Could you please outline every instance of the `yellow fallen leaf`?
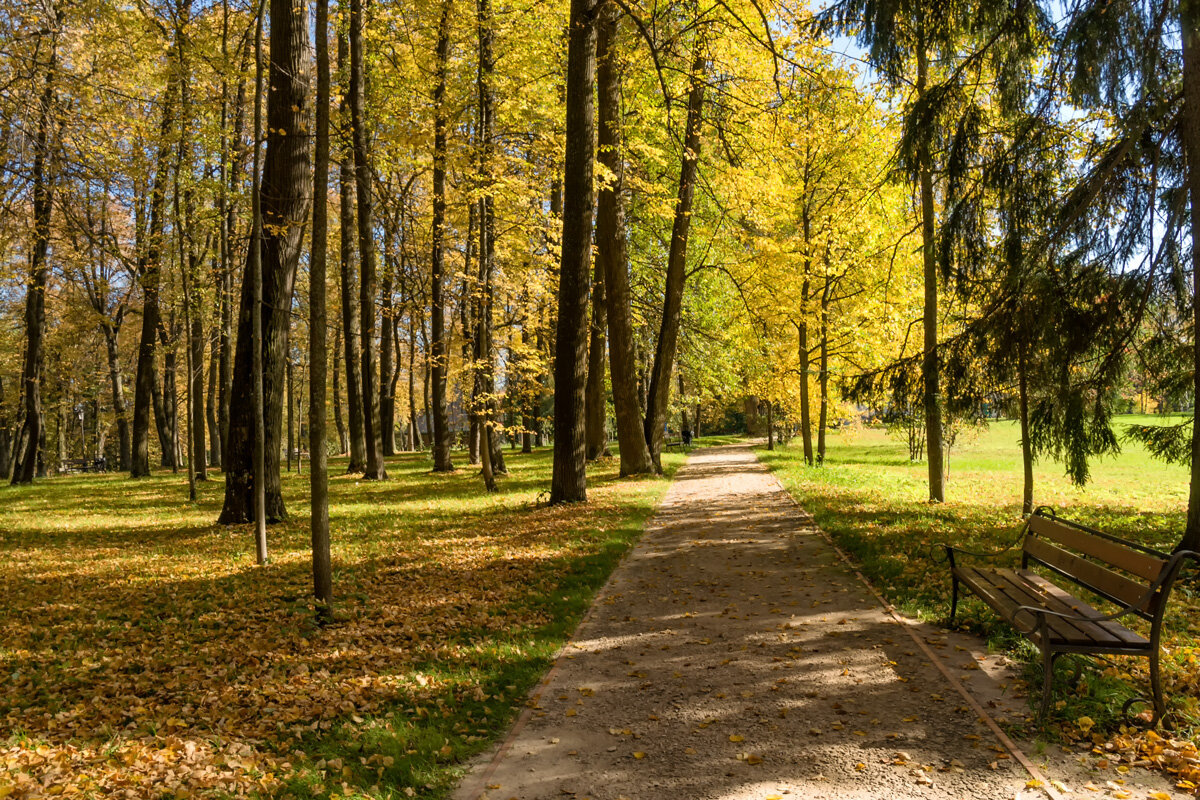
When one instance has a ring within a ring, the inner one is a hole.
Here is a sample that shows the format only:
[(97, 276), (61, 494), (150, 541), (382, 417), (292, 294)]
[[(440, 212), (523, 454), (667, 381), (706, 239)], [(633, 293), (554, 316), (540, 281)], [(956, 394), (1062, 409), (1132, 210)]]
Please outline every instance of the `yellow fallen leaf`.
[(729, 741), (735, 743), (744, 741), (744, 737), (740, 735), (736, 734), (729, 735)]
[(746, 754), (745, 762), (751, 765), (756, 765), (761, 764), (763, 760), (761, 756), (754, 754)]
[(866, 766), (865, 763), (861, 762), (857, 762), (855, 765), (855, 769), (859, 771), (865, 770)]
[(637, 751), (632, 754), (635, 759), (645, 759), (646, 753), (641, 751)]
[(1037, 779), (1031, 779), (1025, 784), (1025, 788), (1034, 789), (1040, 788), (1044, 785), (1042, 781)]

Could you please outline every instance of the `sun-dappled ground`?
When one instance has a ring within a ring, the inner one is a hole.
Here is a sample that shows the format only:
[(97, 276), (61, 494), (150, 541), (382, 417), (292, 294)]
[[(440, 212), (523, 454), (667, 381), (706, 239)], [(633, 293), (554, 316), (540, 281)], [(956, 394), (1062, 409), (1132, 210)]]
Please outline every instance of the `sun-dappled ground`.
[[(950, 455), (946, 503), (927, 504), (927, 465), (909, 463), (906, 444), (880, 428), (852, 426), (832, 432), (824, 467), (805, 468), (799, 438), (773, 452), (757, 451), (797, 499), (852, 557), (889, 600), (908, 614), (936, 621), (948, 617), (950, 596), (949, 570), (936, 544), (947, 541), (968, 549), (994, 549), (1012, 542), (1020, 529), (1021, 471), (1018, 429), (1012, 422), (1002, 420), (957, 445)], [(1077, 746), (1109, 747), (1114, 756), (1155, 762), (1175, 770), (1188, 789), (1200, 781), (1196, 749), (1189, 743), (1200, 736), (1200, 650), (1195, 639), (1200, 632), (1200, 586), (1191, 570), (1177, 583), (1165, 624), (1164, 666), (1170, 718), (1177, 728), (1166, 740), (1124, 725), (1120, 707), (1127, 698), (1144, 694), (1148, 679), (1145, 659), (1117, 659), (1112, 665), (1093, 661), (1073, 691), (1063, 684), (1046, 734)], [(1051, 505), (1061, 515), (1105, 531), (1169, 551), (1177, 544), (1184, 527), (1188, 486), (1187, 469), (1153, 460), (1139, 445), (1122, 440), (1122, 454), (1094, 461), (1091, 480), (1084, 488), (1071, 485), (1060, 465), (1046, 459), (1035, 467), (1035, 505)], [(993, 645), (1031, 661), (1037, 652), (1005, 626), (984, 604), (969, 595), (960, 605), (959, 622), (965, 628), (990, 638)], [(1149, 417), (1121, 417), (1118, 426), (1162, 419)], [(1040, 672), (1028, 674), (1036, 694), (1040, 689)]]
[[(314, 625), (307, 508), (308, 475), (285, 475), (284, 492), (292, 519), (269, 530), (270, 565), (256, 568), (250, 528), (216, 526), (224, 485), (219, 471), (200, 490), (199, 503), (189, 503), (183, 474), (133, 481), (119, 475), (61, 477), (0, 493), (0, 798), (50, 795), (155, 798), (249, 796), (441, 797), (453, 783), (463, 760), (487, 746), (503, 729), (667, 488), (666, 478), (618, 479), (615, 460), (589, 468), (589, 504), (546, 509), (551, 453), (542, 449), (529, 456), (506, 452), (510, 472), (497, 495), (485, 496), (477, 470), (462, 463), (454, 475), (433, 475), (425, 453), (388, 459), (389, 481), (376, 483), (341, 474), (346, 462), (333, 460), (330, 485), (336, 624), (322, 630)], [(668, 475), (683, 461), (682, 453), (663, 459)]]

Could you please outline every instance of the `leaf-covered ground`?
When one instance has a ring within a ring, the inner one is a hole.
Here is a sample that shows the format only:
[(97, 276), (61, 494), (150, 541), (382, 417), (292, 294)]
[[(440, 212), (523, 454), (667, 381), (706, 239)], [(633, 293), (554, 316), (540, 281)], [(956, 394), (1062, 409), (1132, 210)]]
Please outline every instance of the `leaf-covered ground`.
[[(950, 576), (936, 543), (951, 542), (968, 549), (994, 549), (1012, 542), (1020, 528), (1021, 467), (1017, 428), (1010, 422), (999, 422), (951, 452), (946, 504), (927, 504), (926, 464), (910, 464), (905, 444), (880, 429), (852, 427), (832, 432), (825, 467), (805, 468), (799, 438), (772, 453), (760, 448), (759, 454), (821, 526), (858, 562), (864, 573), (893, 603), (910, 615), (944, 621), (949, 614)], [(1090, 662), (1074, 690), (1062, 682), (1046, 733), (1063, 742), (1109, 755), (1115, 781), (1132, 765), (1154, 765), (1172, 773), (1183, 789), (1195, 791), (1200, 782), (1200, 674), (1200, 600), (1195, 575), (1186, 572), (1173, 593), (1164, 631), (1164, 683), (1174, 731), (1147, 732), (1124, 724), (1120, 711), (1125, 700), (1148, 692), (1147, 659), (1120, 658), (1109, 664)], [(1136, 445), (1126, 442), (1120, 455), (1093, 463), (1092, 480), (1085, 488), (1072, 486), (1056, 463), (1040, 462), (1035, 468), (1035, 504), (1054, 506), (1061, 515), (1106, 531), (1167, 550), (1173, 549), (1184, 529), (1189, 475), (1185, 469), (1155, 461)], [(1040, 696), (1040, 667), (1035, 649), (1008, 629), (984, 604), (969, 596), (959, 609), (959, 623), (1029, 662), (1030, 694)], [(1158, 421), (1151, 418), (1126, 418), (1125, 422)]]
[[(562, 508), (538, 506), (549, 483), (550, 453), (544, 450), (529, 456), (506, 452), (510, 471), (497, 496), (484, 496), (475, 467), (435, 476), (425, 454), (389, 458), (390, 481), (373, 484), (342, 473), (344, 461), (331, 464), (331, 508), (337, 624), (321, 630), (314, 625), (307, 519), (308, 476), (286, 475), (283, 488), (293, 519), (269, 530), (271, 564), (255, 568), (250, 530), (215, 526), (224, 487), (219, 471), (191, 505), (182, 477), (168, 474), (134, 482), (120, 475), (56, 477), (31, 487), (0, 490), (0, 798), (59, 796), (154, 798), (266, 796), (309, 797), (436, 797), (446, 794), (464, 759), (486, 747), (504, 728), (666, 489), (667, 479), (618, 480), (614, 461), (589, 469), (589, 504)], [(683, 461), (679, 453), (664, 458), (668, 475)]]

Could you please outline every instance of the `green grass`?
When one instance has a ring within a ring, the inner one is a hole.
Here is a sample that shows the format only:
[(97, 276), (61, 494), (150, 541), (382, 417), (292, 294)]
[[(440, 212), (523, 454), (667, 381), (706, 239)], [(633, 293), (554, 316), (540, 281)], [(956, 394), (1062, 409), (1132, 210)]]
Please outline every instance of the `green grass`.
[(330, 490), (336, 620), (329, 628), (315, 627), (308, 549), (307, 475), (284, 475), (284, 493), (292, 519), (269, 530), (270, 565), (255, 568), (250, 528), (215, 526), (224, 487), (219, 471), (190, 504), (183, 476), (166, 473), (136, 482), (118, 475), (57, 477), (29, 487), (0, 488), (0, 576), (7, 598), (0, 608), (0, 790), (45, 778), (52, 763), (60, 769), (55, 780), (93, 797), (106, 797), (124, 780), (163, 797), (189, 792), (218, 797), (243, 792), (292, 797), (442, 797), (452, 789), (465, 761), (503, 733), (663, 494), (683, 454), (665, 455), (666, 478), (618, 479), (615, 459), (589, 467), (589, 504), (552, 508), (542, 506), (549, 486), (550, 451), (529, 454), (506, 452), (510, 474), (500, 479), (500, 494), (485, 495), (477, 469), (463, 465), (452, 475), (432, 475), (428, 455), (411, 453), (388, 460), (389, 481), (376, 483), (343, 474), (345, 460), (332, 461)]
[[(948, 569), (938, 544), (945, 541), (971, 550), (994, 550), (1011, 543), (1020, 530), (1022, 478), (1018, 431), (1014, 422), (996, 422), (950, 452), (946, 503), (928, 504), (927, 464), (909, 462), (906, 445), (880, 428), (853, 426), (830, 432), (825, 466), (805, 467), (799, 437), (773, 452), (760, 448), (757, 454), (775, 471), (795, 498), (860, 566), (865, 574), (903, 613), (940, 623), (947, 620), (951, 593)], [(1073, 486), (1056, 463), (1045, 461), (1035, 465), (1034, 505), (1051, 505), (1063, 516), (1148, 545), (1171, 551), (1183, 532), (1187, 502), (1188, 470), (1154, 460), (1137, 444), (1122, 441), (1122, 454), (1094, 462), (1091, 481), (1084, 487)], [(1200, 673), (1192, 645), (1198, 622), (1195, 583), (1187, 579), (1177, 586), (1167, 618), (1167, 684), (1176, 717), (1184, 726), (1196, 726)], [(1099, 667), (1087, 670), (1077, 691), (1064, 693), (1066, 704), (1055, 712), (1061, 721), (1085, 715), (1114, 727), (1122, 701), (1145, 687), (1145, 659), (1128, 659), (1116, 669)], [(1028, 660), (1036, 654), (980, 602), (970, 597), (959, 606), (959, 624)], [(1119, 417), (1119, 425), (1162, 421), (1161, 417)], [(1030, 679), (1037, 695), (1040, 677)]]

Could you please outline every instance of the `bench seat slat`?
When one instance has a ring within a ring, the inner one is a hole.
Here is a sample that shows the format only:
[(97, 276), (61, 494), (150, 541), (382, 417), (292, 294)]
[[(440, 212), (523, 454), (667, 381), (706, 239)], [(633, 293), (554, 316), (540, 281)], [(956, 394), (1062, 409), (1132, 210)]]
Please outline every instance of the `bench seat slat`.
[[(1101, 616), (1101, 612), (1082, 600), (1070, 594), (1044, 577), (1028, 570), (1018, 571), (1024, 579), (1037, 586), (1048, 595), (1054, 597), (1071, 613)], [(1123, 641), (1126, 646), (1149, 648), (1149, 640), (1115, 620), (1085, 624), (1099, 626)]]
[[(960, 580), (1006, 619), (1036, 641), (1039, 637), (1031, 615), (1022, 615), (1019, 625), (1014, 618), (1017, 608), (1022, 605), (1043, 607), (1051, 611), (1076, 615), (1101, 615), (1095, 608), (1028, 570), (994, 569), (981, 569), (973, 567), (961, 567), (955, 570)], [(1099, 649), (1137, 648), (1150, 646), (1148, 640), (1115, 621), (1093, 622), (1082, 620), (1070, 620), (1049, 616), (1047, 620), (1052, 641), (1059, 644), (1095, 646)]]
[[(1036, 617), (1030, 614), (1015, 618), (1018, 606), (1028, 605), (1069, 614), (1088, 613), (1088, 609), (1077, 604), (1068, 604), (1056, 597), (1044, 594), (1036, 587), (1025, 580), (1025, 576), (1011, 569), (973, 569), (974, 574), (962, 575), (965, 583), (1007, 620), (1031, 638), (1037, 639)], [(1065, 643), (1087, 643), (1102, 646), (1121, 646), (1122, 640), (1099, 625), (1082, 621), (1067, 620), (1051, 616), (1047, 620), (1053, 641)]]
[(1166, 563), (1163, 559), (1130, 548), (1109, 540), (1090, 534), (1086, 531), (1057, 520), (1039, 515), (1029, 517), (1029, 529), (1039, 536), (1051, 540), (1078, 552), (1092, 557), (1151, 582), (1157, 579)]

